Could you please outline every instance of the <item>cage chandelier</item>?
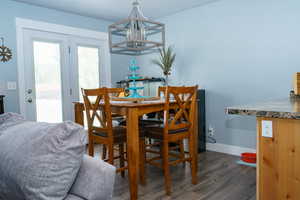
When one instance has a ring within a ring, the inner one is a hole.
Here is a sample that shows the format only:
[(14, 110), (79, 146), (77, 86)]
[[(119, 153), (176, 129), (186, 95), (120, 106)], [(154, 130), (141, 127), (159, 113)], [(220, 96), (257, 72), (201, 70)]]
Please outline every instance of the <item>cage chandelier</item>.
[(165, 25), (161, 23), (150, 20), (144, 16), (141, 10), (139, 0), (135, 0), (133, 3), (133, 8), (128, 18), (115, 23), (109, 26), (109, 40), (110, 52), (114, 54), (132, 55), (133, 56), (143, 55), (152, 53), (161, 47), (165, 47)]

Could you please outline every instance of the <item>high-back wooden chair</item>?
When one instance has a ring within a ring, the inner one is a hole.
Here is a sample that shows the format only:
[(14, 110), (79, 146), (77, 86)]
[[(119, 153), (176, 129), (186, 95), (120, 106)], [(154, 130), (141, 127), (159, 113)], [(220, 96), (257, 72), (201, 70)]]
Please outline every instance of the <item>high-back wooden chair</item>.
[[(123, 91), (118, 88), (100, 88), (98, 89), (82, 89), (82, 93), (86, 112), (86, 116), (88, 125), (88, 139), (89, 137), (88, 151), (90, 156), (94, 156), (94, 144), (96, 143), (104, 145), (108, 151), (108, 158), (106, 161), (113, 165), (116, 158), (120, 158), (120, 167), (117, 171), (123, 171), (128, 168), (124, 166), (124, 145), (126, 142), (126, 127), (122, 126), (113, 126), (113, 119), (110, 102), (110, 96)], [(119, 145), (119, 157), (114, 157), (114, 145)]]
[[(162, 124), (163, 122), (164, 113), (163, 111), (161, 112), (157, 112), (155, 113), (156, 117), (155, 116), (156, 120), (146, 120), (144, 121), (145, 127), (146, 127), (152, 124), (153, 125), (158, 124)], [(179, 150), (180, 154), (181, 152), (181, 157), (184, 157), (184, 145), (183, 141), (179, 141), (176, 143), (172, 143), (170, 146), (170, 150)], [(165, 86), (159, 86), (157, 90), (157, 96), (160, 97), (166, 96), (166, 91), (167, 87)], [(155, 153), (156, 154), (161, 153), (163, 152), (159, 152), (151, 150), (149, 152)], [(151, 146), (157, 146), (157, 143), (153, 143), (155, 144), (148, 145)], [(174, 114), (174, 111), (172, 110), (171, 109), (170, 114)]]
[[(149, 117), (151, 118), (142, 121), (143, 123), (143, 124), (147, 125), (153, 123), (161, 123), (161, 121), (157, 121), (163, 118), (162, 117), (162, 112), (155, 112), (147, 114), (148, 118)], [(157, 97), (162, 97), (164, 94), (166, 87), (164, 86), (159, 86), (157, 89)]]
[[(194, 87), (167, 87), (165, 93), (164, 117), (164, 121), (163, 125), (158, 125), (148, 126), (146, 129), (146, 137), (153, 139), (160, 140), (162, 144), (162, 164), (157, 162), (157, 160), (161, 159), (161, 156), (150, 158), (152, 159), (147, 159), (147, 162), (153, 165), (163, 168), (164, 172), (165, 180), (165, 189), (167, 194), (170, 195), (171, 191), (170, 174), (169, 165), (175, 165), (182, 162), (187, 162), (187, 161), (191, 163), (191, 167), (193, 183), (195, 183), (196, 177), (196, 159), (193, 153), (196, 149), (194, 142), (193, 133), (195, 124), (196, 114), (196, 97), (198, 85)], [(168, 143), (182, 143), (183, 139), (188, 139), (189, 143), (189, 150), (188, 157), (183, 156), (183, 158), (181, 154), (178, 155), (173, 152), (169, 152), (170, 148)], [(169, 157), (173, 157), (177, 159), (174, 161), (169, 161)]]
[[(110, 98), (119, 97), (121, 93), (125, 93), (125, 89), (123, 88), (107, 88)], [(120, 115), (115, 113), (112, 113), (112, 117), (114, 118), (119, 117), (124, 117)]]

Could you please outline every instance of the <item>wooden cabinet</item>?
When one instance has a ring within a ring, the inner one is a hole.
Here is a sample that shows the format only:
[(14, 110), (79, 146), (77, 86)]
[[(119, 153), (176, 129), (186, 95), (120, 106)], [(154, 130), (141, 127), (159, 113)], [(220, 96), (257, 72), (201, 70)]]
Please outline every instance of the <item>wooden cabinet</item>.
[(0, 95), (0, 114), (3, 114), (4, 112), (4, 96), (2, 95)]
[(300, 112), (299, 108), (300, 102), (300, 97), (293, 97), (280, 100), (260, 103), (256, 104), (241, 106), (227, 108), (227, 114), (252, 115), (257, 116), (257, 153), (258, 157), (257, 182), (257, 200), (300, 200), (300, 119)]
[(298, 73), (295, 73), (294, 78), (294, 91), (295, 95), (300, 95), (300, 72), (296, 72)]
[[(258, 164), (257, 179), (258, 183), (257, 188), (257, 200), (284, 200), (282, 199), (296, 200), (300, 200), (300, 148), (300, 120), (292, 119), (288, 119), (266, 118), (258, 117), (257, 123), (258, 127)], [(262, 137), (262, 120), (272, 121), (273, 131), (273, 138)]]

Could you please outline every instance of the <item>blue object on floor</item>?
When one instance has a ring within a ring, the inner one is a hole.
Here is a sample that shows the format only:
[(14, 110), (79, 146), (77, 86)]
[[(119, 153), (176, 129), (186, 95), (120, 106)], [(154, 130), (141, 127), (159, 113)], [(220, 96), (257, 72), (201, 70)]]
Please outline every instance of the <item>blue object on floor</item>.
[(241, 160), (239, 160), (238, 159), (237, 164), (242, 165), (248, 166), (256, 168), (258, 166), (256, 164), (252, 163), (247, 163)]

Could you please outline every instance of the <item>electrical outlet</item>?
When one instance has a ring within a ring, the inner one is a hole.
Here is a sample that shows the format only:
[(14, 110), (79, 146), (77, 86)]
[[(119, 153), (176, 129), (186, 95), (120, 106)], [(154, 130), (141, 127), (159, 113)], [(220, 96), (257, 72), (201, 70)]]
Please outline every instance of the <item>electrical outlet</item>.
[(213, 137), (215, 133), (215, 131), (213, 127), (211, 126), (209, 126), (208, 131), (208, 135), (211, 137)]
[(13, 81), (9, 82), (7, 82), (7, 89), (10, 90), (16, 90), (17, 88), (17, 83)]
[(272, 138), (273, 136), (272, 121), (262, 120), (262, 136), (265, 137)]

